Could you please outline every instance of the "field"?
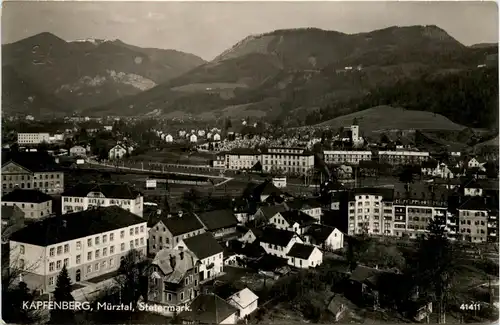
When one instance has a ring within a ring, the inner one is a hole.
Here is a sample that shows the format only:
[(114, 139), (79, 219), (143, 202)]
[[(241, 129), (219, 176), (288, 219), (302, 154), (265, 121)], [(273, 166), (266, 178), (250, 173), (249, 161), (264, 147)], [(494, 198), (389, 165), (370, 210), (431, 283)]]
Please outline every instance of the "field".
[(440, 114), (434, 114), (429, 112), (408, 110), (401, 108), (396, 108), (388, 106), (380, 106), (338, 117), (334, 119), (318, 124), (318, 128), (327, 126), (336, 129), (351, 125), (354, 119), (357, 119), (360, 129), (364, 132), (368, 132), (398, 129), (406, 130), (407, 129), (434, 130), (460, 130), (465, 127), (455, 123)]
[(174, 91), (185, 92), (207, 92), (207, 93), (220, 91), (223, 90), (233, 90), (236, 88), (247, 88), (247, 85), (240, 83), (194, 83), (172, 88), (170, 89)]
[(190, 153), (175, 149), (169, 150), (170, 149), (165, 149), (161, 151), (150, 150), (146, 152), (136, 156), (132, 156), (127, 160), (137, 162), (144, 162), (146, 166), (146, 162), (157, 163), (181, 164), (190, 165), (210, 165), (210, 160), (214, 160), (214, 155), (209, 153), (203, 152), (198, 152)]

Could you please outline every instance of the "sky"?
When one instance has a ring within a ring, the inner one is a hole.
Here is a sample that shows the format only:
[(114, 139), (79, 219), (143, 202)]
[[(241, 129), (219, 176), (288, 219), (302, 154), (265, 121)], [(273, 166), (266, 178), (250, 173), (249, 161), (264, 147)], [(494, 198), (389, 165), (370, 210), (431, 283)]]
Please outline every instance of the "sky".
[(352, 1), (336, 2), (256, 2), (204, 2), (186, 1), (182, 2), (158, 1), (147, 2), (101, 1), (86, 2), (82, 1), (3, 1), (1, 25), (2, 44), (9, 43), (43, 32), (50, 32), (65, 40), (93, 38), (104, 39), (118, 39), (136, 46), (174, 49), (195, 54), (206, 60), (210, 60), (242, 39), (252, 34), (260, 34), (278, 29), (312, 27), (349, 33), (365, 32), (392, 26), (427, 25), (438, 25), (456, 39), (466, 45), (487, 42), (498, 42), (498, 8), (496, 2), (463, 2), (459, 1), (447, 2), (356, 2)]

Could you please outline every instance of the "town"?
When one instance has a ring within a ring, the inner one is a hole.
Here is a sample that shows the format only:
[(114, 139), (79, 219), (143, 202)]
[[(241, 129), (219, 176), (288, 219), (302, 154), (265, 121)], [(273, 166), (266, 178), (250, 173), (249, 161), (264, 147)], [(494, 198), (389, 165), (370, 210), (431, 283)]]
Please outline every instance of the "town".
[[(282, 320), (323, 322), (352, 321), (365, 317), (389, 321), (437, 321), (441, 318), (472, 322), (494, 319), (498, 313), (498, 141), (493, 142), (467, 128), (448, 137), (476, 139), (476, 146), (445, 145), (434, 133), (415, 130), (390, 130), (376, 135), (365, 133), (356, 120), (339, 130), (293, 129), (280, 130), (264, 122), (226, 121), (213, 125), (132, 118), (94, 118), (73, 116), (51, 121), (35, 121), (31, 117), (13, 118), (5, 122), (3, 142), (2, 163), (2, 231), (4, 278), (12, 287), (2, 296), (53, 302), (64, 282), (73, 300), (96, 306), (91, 313), (82, 309), (69, 316), (101, 321), (105, 310), (118, 320), (147, 319), (209, 323), (256, 323)], [(434, 287), (424, 285), (428, 278), (412, 279), (419, 254), (436, 254), (441, 249), (439, 263), (426, 268), (443, 268), (455, 277), (444, 285), (454, 288), (444, 304), (433, 298)], [(46, 318), (50, 315), (24, 313), (10, 317)], [(48, 132), (16, 132), (19, 125), (25, 130), (46, 127)], [(22, 283), (24, 298), (16, 291)]]

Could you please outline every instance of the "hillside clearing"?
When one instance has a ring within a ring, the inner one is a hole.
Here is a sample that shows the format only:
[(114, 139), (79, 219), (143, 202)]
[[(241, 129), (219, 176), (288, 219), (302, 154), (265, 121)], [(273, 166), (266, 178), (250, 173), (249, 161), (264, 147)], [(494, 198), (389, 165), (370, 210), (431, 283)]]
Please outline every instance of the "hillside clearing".
[(247, 88), (248, 86), (244, 84), (240, 83), (194, 83), (181, 86), (170, 88), (174, 91), (185, 92), (215, 92), (221, 90), (233, 90), (237, 88)]
[(409, 110), (387, 106), (379, 106), (365, 110), (341, 116), (331, 120), (325, 121), (315, 126), (322, 127), (328, 126), (334, 129), (351, 125), (356, 118), (361, 131), (368, 132), (398, 129), (440, 130), (461, 130), (465, 127), (455, 123), (442, 115), (429, 112)]

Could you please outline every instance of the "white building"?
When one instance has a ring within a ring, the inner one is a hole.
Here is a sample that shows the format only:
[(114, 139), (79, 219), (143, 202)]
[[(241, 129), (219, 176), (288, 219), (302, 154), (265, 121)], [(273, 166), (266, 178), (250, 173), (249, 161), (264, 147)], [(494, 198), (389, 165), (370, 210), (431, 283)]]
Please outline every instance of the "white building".
[(165, 138), (165, 141), (171, 143), (169, 142), (173, 142), (173, 136), (171, 134), (167, 134), (164, 138)]
[(221, 137), (219, 133), (215, 133), (214, 135), (213, 133), (213, 141), (220, 141), (221, 139)]
[(200, 262), (199, 271), (201, 284), (205, 281), (211, 280), (223, 274), (223, 248), (221, 247), (210, 232), (206, 232), (201, 234), (181, 240), (174, 248), (180, 250), (186, 249), (193, 253)]
[(344, 235), (339, 229), (324, 225), (315, 224), (308, 227), (304, 234), (305, 243), (313, 245), (325, 250), (331, 251), (341, 249), (344, 247)]
[(260, 246), (263, 247), (267, 254), (273, 255), (284, 258), (287, 258), (287, 254), (295, 243), (303, 243), (302, 239), (294, 232), (289, 231), (285, 230), (270, 227), (263, 229), (260, 238)]
[(295, 243), (292, 247), (287, 255), (288, 264), (295, 267), (302, 268), (311, 268), (316, 267), (322, 264), (323, 260), (323, 254), (316, 246), (299, 243)]
[(327, 164), (343, 164), (358, 165), (360, 161), (372, 161), (372, 151), (344, 151), (338, 150), (330, 151), (328, 150), (323, 152), (324, 158), (324, 162)]
[(318, 220), (305, 213), (296, 210), (288, 211), (280, 212), (276, 213), (268, 222), (273, 225), (278, 229), (286, 230), (302, 235), (304, 232), (306, 227), (316, 223)]
[(278, 188), (285, 188), (287, 185), (287, 178), (285, 177), (273, 177), (272, 180), (273, 185), (277, 187)]
[(387, 163), (391, 165), (409, 165), (413, 164), (417, 165), (422, 163), (430, 158), (430, 152), (410, 151), (378, 151), (379, 161), (382, 163)]
[(145, 254), (147, 238), (147, 221), (131, 213), (117, 207), (95, 209), (56, 217), (48, 218), (29, 225), (12, 235), (10, 243), (10, 255), (11, 267), (25, 269), (22, 279), (30, 289), (39, 290), (41, 294), (54, 291), (56, 279), (63, 265), (66, 265), (72, 284), (90, 280), (98, 276), (114, 272), (118, 269), (121, 258), (127, 254), (130, 249), (136, 249)]
[(306, 174), (314, 168), (314, 155), (303, 148), (269, 148), (267, 152), (261, 155), (261, 162), (264, 173), (274, 171), (286, 173)]
[(246, 289), (241, 290), (230, 296), (227, 300), (227, 302), (239, 310), (237, 314), (238, 319), (244, 319), (248, 315), (257, 310), (258, 306), (258, 301), (259, 297), (249, 289), (245, 288)]
[(126, 184), (87, 184), (81, 183), (66, 191), (61, 195), (62, 209), (62, 214), (81, 211), (96, 207), (118, 206), (141, 217), (143, 216), (143, 194)]
[(1, 202), (3, 206), (16, 206), (20, 208), (24, 213), (25, 219), (38, 219), (50, 216), (52, 213), (52, 197), (47, 194), (37, 190), (19, 189), (15, 189), (15, 190), (6, 194), (2, 196)]
[(86, 149), (84, 147), (80, 146), (72, 146), (69, 151), (71, 156), (86, 156)]
[(230, 152), (225, 154), (226, 162), (226, 168), (236, 170), (246, 170), (250, 169), (255, 166), (255, 165), (260, 159), (260, 153), (256, 150), (245, 148), (238, 148), (233, 150)]
[(109, 158), (110, 160), (119, 159), (123, 158), (127, 153), (127, 149), (126, 149), (121, 145), (115, 145), (114, 147), (110, 149), (109, 154)]
[(198, 140), (197, 136), (195, 134), (191, 134), (189, 137), (189, 141), (192, 143), (196, 143)]
[(19, 133), (17, 134), (18, 140), (18, 144), (21, 145), (37, 145), (43, 143), (49, 143), (50, 141), (50, 137), (49, 133)]

